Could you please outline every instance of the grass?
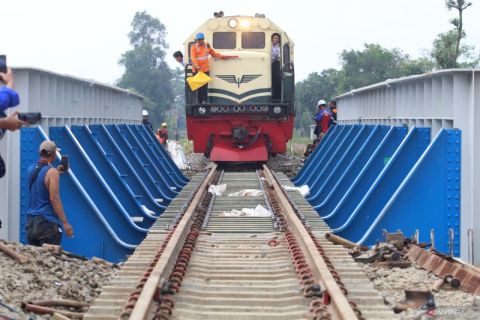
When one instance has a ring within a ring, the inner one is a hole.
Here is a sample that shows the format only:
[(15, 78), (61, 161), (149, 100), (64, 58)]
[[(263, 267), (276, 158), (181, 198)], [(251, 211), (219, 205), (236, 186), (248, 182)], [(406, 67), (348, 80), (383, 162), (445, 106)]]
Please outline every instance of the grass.
[(312, 143), (312, 142), (309, 137), (303, 137), (294, 135), (287, 145), (287, 153), (297, 156), (303, 156), (304, 153), (308, 144)]
[(193, 152), (193, 142), (191, 141), (186, 138), (181, 138), (180, 137), (179, 142), (183, 149), (184, 153), (185, 154), (189, 154)]

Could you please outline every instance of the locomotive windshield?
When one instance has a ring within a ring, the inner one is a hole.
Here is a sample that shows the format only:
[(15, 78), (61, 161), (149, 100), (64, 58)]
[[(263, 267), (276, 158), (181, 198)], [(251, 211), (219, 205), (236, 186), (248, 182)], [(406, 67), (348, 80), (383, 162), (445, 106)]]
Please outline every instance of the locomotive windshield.
[(216, 49), (235, 49), (236, 47), (236, 32), (214, 32), (213, 35), (213, 47)]
[(265, 48), (265, 33), (263, 32), (243, 32), (242, 35), (242, 48), (245, 49), (261, 49)]

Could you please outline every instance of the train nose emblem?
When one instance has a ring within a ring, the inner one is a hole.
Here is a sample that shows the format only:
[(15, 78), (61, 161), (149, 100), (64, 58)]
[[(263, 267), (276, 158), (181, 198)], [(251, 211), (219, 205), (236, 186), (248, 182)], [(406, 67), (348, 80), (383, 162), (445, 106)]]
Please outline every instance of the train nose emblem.
[(261, 74), (252, 74), (250, 75), (241, 75), (243, 76), (237, 78), (235, 75), (216, 75), (216, 77), (221, 79), (229, 83), (236, 84), (239, 89), (241, 83), (248, 83), (262, 76)]

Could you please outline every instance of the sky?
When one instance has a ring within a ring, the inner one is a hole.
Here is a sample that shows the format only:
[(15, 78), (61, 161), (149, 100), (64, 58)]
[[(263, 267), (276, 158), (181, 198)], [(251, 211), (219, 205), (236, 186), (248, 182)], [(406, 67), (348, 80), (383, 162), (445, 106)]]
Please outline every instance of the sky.
[[(319, 72), (328, 68), (340, 68), (339, 53), (346, 49), (362, 50), (364, 43), (377, 43), (386, 48), (398, 48), (416, 59), (430, 49), (436, 35), (451, 28), (448, 20), (456, 16), (456, 12), (447, 10), (442, 0), (298, 0), (290, 2), (283, 0), (204, 0), (200, 1), (106, 0), (86, 0), (80, 1), (58, 0), (6, 0), (1, 2), (0, 15), (2, 26), (0, 45), (0, 54), (7, 54), (8, 65), (34, 67), (111, 84), (121, 77), (123, 69), (118, 63), (120, 55), (131, 48), (127, 37), (135, 11), (144, 11), (160, 20), (166, 26), (168, 46), (166, 60), (171, 67), (179, 66), (172, 57), (173, 52), (183, 49), (183, 43), (191, 32), (209, 18), (213, 16), (213, 12), (222, 10), (227, 15), (252, 15), (262, 12), (288, 33), (295, 43), (296, 81), (304, 80), (310, 72)], [(467, 33), (466, 44), (475, 45), (480, 52), (480, 0), (473, 0), (473, 5), (464, 12), (464, 26)]]

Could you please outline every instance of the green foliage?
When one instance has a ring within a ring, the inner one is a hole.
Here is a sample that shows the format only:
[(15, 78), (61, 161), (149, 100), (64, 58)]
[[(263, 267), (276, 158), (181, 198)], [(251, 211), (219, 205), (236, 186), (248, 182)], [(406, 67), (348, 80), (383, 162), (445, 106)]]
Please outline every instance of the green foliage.
[(440, 33), (435, 39), (433, 43), (433, 47), (431, 52), (431, 56), (434, 60), (437, 69), (462, 68), (475, 68), (479, 66), (480, 60), (480, 56), (476, 51), (475, 47), (464, 44), (459, 44), (458, 53), (456, 50), (456, 44), (458, 39), (456, 30), (451, 30), (444, 33)]
[(310, 73), (306, 79), (296, 84), (296, 110), (295, 127), (299, 134), (309, 135), (309, 126), (314, 124), (312, 117), (316, 111), (316, 104), (319, 99), (329, 100), (335, 96), (350, 90), (386, 80), (390, 78), (396, 78), (414, 74), (419, 74), (427, 72), (433, 69), (433, 63), (427, 59), (410, 59), (410, 57), (399, 49), (387, 49), (377, 44), (365, 44), (363, 50), (344, 50), (340, 55), (341, 63), (342, 67), (341, 70), (329, 69), (323, 70), (320, 74), (316, 72)]
[(458, 68), (457, 59), (456, 45), (457, 39), (457, 33), (454, 29), (444, 33), (440, 33), (435, 39), (433, 43), (433, 48), (431, 54), (434, 59), (435, 59), (437, 67), (441, 69)]
[(326, 69), (319, 74), (316, 72), (310, 73), (306, 79), (296, 84), (296, 110), (295, 127), (299, 130), (301, 135), (309, 135), (309, 125), (313, 124), (312, 116), (316, 111), (316, 104), (319, 99), (326, 99), (334, 96), (337, 92), (337, 86), (340, 80), (342, 74), (338, 71), (334, 69)]
[(181, 138), (180, 137), (179, 142), (182, 147), (183, 151), (185, 154), (189, 154), (193, 152), (193, 142), (185, 137), (186, 138)]
[(155, 128), (159, 126), (164, 119), (167, 112), (174, 104), (175, 100), (175, 76), (173, 71), (169, 68), (164, 59), (168, 45), (165, 40), (166, 30), (164, 25), (157, 19), (149, 15), (145, 11), (136, 13), (132, 22), (132, 30), (128, 35), (133, 49), (123, 53), (118, 63), (125, 67), (125, 72), (118, 81), (117, 85), (121, 87), (136, 91), (145, 97), (145, 107), (149, 112), (149, 118)]
[(340, 55), (342, 66), (342, 76), (338, 85), (337, 93), (346, 91), (383, 81), (390, 78), (396, 78), (413, 74), (420, 74), (432, 69), (432, 65), (426, 59), (414, 60), (397, 48), (391, 49), (387, 49), (377, 44), (365, 44), (363, 51), (353, 50), (344, 50)]
[(466, 34), (463, 27), (463, 11), (473, 4), (469, 1), (459, 0), (446, 0), (445, 3), (448, 10), (454, 9), (458, 11), (458, 17), (451, 19), (450, 22), (454, 28), (446, 32), (437, 35), (433, 42), (433, 47), (431, 51), (431, 56), (435, 61), (438, 69), (477, 67), (480, 59), (473, 46), (469, 46), (461, 43), (461, 40), (465, 38)]
[(185, 105), (185, 75), (184, 70), (177, 68), (173, 70), (173, 74), (172, 83), (174, 98), (174, 108), (179, 116), (175, 119), (177, 128), (181, 129), (186, 128)]

